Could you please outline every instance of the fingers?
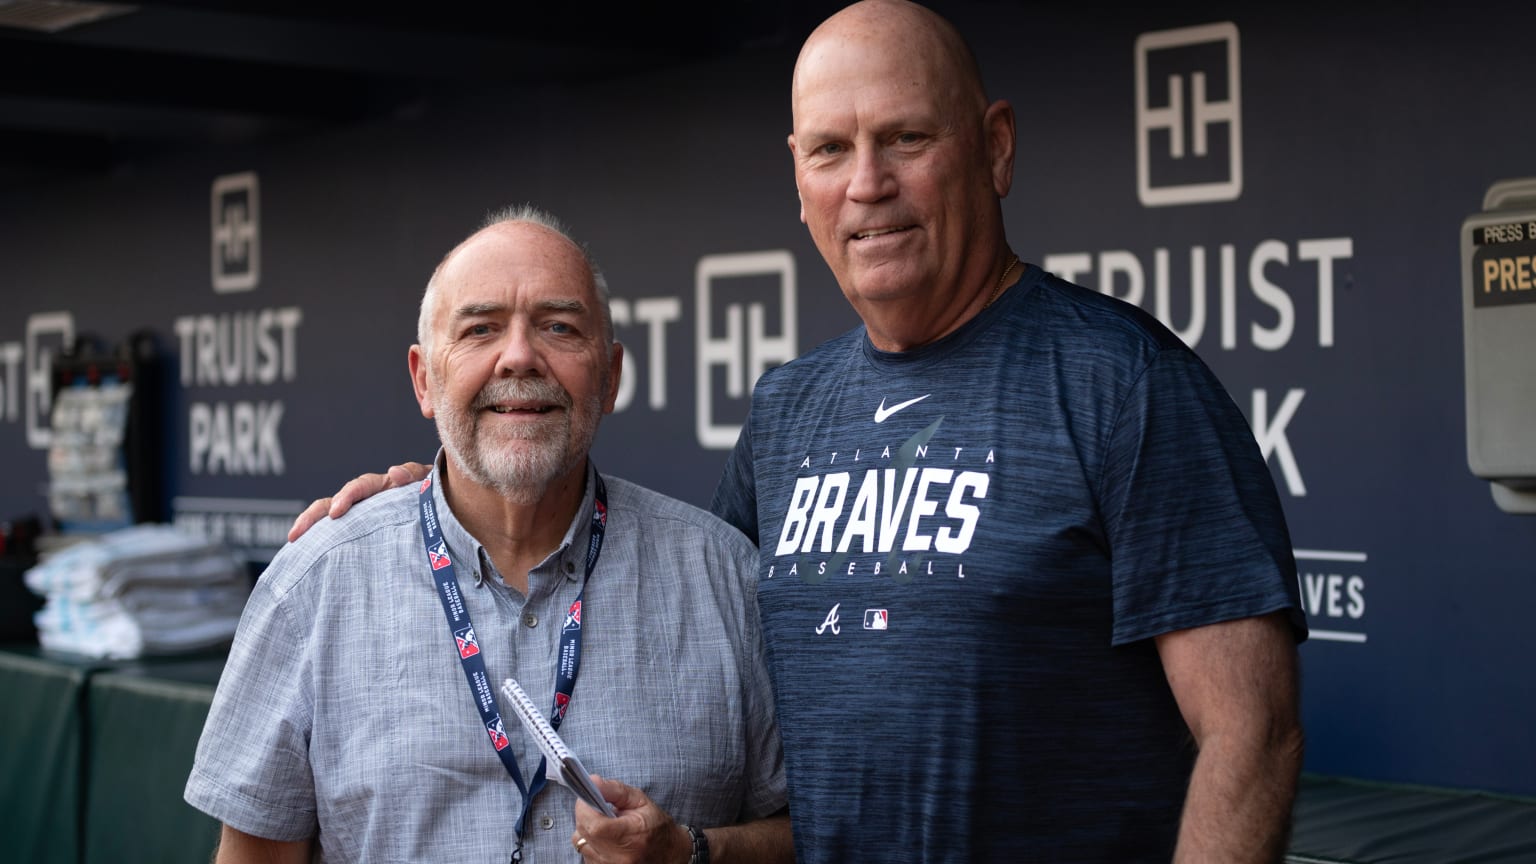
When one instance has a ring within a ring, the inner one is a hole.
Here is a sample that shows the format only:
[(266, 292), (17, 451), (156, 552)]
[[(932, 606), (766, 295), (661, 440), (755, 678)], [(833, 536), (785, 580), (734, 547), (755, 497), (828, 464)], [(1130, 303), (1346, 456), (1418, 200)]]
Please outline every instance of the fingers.
[(589, 777), (602, 795), (608, 801), (617, 809), (622, 810), (638, 809), (647, 806), (657, 806), (647, 794), (640, 789), (618, 780), (604, 777), (592, 772)]
[(296, 540), (318, 521), (328, 515), (332, 498), (321, 498), (314, 501), (296, 518), (287, 535), (287, 539), (290, 543)]
[(384, 488), (393, 488), (399, 486), (408, 485), (424, 480), (430, 472), (431, 465), (415, 462), (408, 462), (399, 465), (391, 466), (387, 473), (388, 477), (388, 485)]
[(689, 833), (640, 789), (592, 774), (593, 783), (619, 813), (615, 818), (606, 817), (579, 799), (575, 806), (575, 829), (571, 843), (586, 859), (611, 864), (637, 864), (641, 862), (685, 860), (692, 848)]
[(378, 493), (403, 484), (393, 481), (390, 474), (368, 473), (359, 476), (348, 482), (333, 496), (328, 514), (333, 518), (340, 518), (354, 505)]
[(334, 496), (315, 500), (296, 518), (287, 535), (288, 542), (295, 541), (323, 517), (340, 518), (353, 506), (365, 499), (385, 490), (418, 482), (430, 474), (430, 465), (417, 462), (406, 462), (389, 468), (385, 474), (369, 473), (363, 474), (346, 483)]

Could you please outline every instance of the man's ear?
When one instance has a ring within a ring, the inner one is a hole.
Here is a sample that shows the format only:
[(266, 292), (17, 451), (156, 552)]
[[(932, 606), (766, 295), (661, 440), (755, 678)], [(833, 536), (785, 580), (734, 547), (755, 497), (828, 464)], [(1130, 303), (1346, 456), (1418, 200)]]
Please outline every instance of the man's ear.
[(607, 392), (603, 405), (603, 414), (609, 414), (614, 410), (620, 385), (623, 365), (624, 349), (622, 342), (614, 341), (612, 347), (611, 356), (609, 362), (609, 378)]
[(430, 420), (435, 414), (428, 385), (427, 361), (420, 345), (415, 343), (409, 348), (408, 365), (415, 393), (422, 415)]
[(1016, 143), (1015, 115), (1011, 106), (1006, 100), (997, 100), (986, 109), (983, 122), (994, 189), (999, 198), (1005, 198), (1011, 189)]
[[(787, 143), (792, 155), (792, 160), (798, 163), (798, 153), (794, 134), (792, 132), (787, 138)], [(796, 184), (797, 190), (797, 201), (800, 205), (799, 210), (799, 218), (803, 225), (806, 221), (803, 199), (799, 192), (798, 185), (798, 171), (797, 174)]]

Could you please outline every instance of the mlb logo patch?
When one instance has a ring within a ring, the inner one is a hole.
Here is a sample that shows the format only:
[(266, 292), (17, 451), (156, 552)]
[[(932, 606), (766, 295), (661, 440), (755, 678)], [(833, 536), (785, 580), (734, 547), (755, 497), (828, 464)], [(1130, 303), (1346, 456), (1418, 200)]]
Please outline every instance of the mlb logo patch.
[(467, 658), (481, 653), (472, 627), (466, 627), (454, 632), (461, 658)]
[(445, 543), (441, 540), (433, 547), (429, 548), (428, 553), (431, 566), (434, 571), (442, 569), (451, 565), (451, 561), (448, 554)]
[(564, 624), (564, 629), (568, 630), (574, 628), (579, 628), (581, 625), (581, 600), (576, 600), (569, 608)]
[(888, 630), (888, 610), (884, 609), (867, 609), (864, 614), (863, 629), (870, 630)]
[(432, 479), (430, 475), (423, 480), (419, 487), (418, 494), (423, 493), (431, 486)]
[(553, 719), (557, 722), (563, 720), (570, 702), (571, 695), (557, 692), (555, 696), (555, 710)]
[(499, 716), (487, 724), (487, 730), (495, 750), (500, 751), (504, 749), (508, 746), (509, 742), (504, 730), (501, 718)]

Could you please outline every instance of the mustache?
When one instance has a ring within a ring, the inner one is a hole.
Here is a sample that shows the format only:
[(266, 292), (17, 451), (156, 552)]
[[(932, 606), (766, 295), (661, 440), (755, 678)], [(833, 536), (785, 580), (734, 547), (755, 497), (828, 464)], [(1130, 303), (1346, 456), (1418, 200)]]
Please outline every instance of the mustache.
[(525, 379), (521, 380), (495, 380), (487, 383), (479, 393), (473, 405), (476, 410), (503, 402), (514, 401), (529, 401), (551, 403), (568, 410), (573, 402), (568, 392), (555, 382), (543, 379)]

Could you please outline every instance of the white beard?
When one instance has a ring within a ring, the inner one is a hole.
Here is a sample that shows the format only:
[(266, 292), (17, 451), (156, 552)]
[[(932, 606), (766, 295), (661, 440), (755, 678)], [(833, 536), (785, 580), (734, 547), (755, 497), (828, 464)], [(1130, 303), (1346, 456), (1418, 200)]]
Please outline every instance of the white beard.
[[(567, 391), (552, 381), (544, 379), (499, 379), (488, 382), (469, 409), (447, 404), (436, 405), (436, 423), (443, 446), (471, 482), (496, 491), (513, 504), (533, 504), (540, 500), (551, 482), (576, 467), (587, 457), (601, 413), (601, 401), (597, 398), (576, 407)], [(487, 405), (516, 400), (536, 400), (558, 404), (566, 410), (548, 415), (548, 419), (495, 434), (481, 430), (479, 422)], [(441, 395), (435, 375), (428, 375), (433, 388)]]

